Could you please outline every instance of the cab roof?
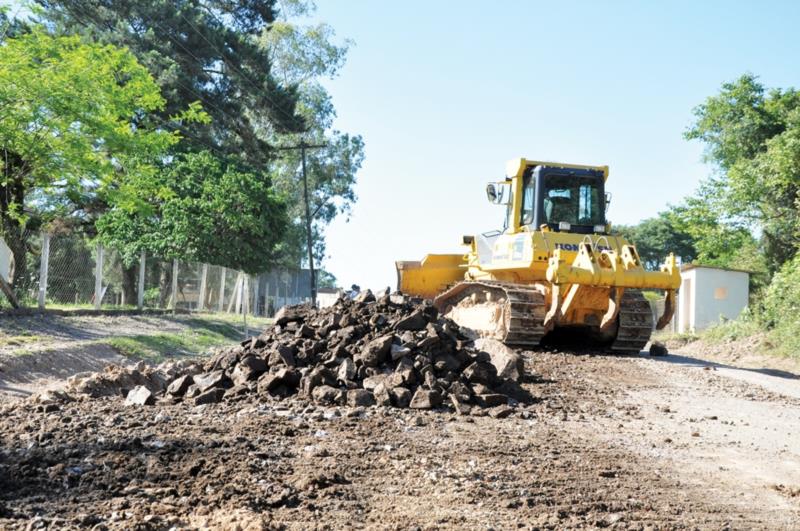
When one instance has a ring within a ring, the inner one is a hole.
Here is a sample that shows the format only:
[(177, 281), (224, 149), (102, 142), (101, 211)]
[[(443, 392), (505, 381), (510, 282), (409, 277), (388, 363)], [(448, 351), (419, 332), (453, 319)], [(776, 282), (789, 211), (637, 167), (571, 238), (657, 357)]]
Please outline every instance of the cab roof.
[(608, 179), (609, 169), (608, 165), (600, 166), (580, 165), (555, 162), (551, 162), (531, 160), (524, 158), (516, 158), (507, 162), (506, 167), (506, 178), (521, 177), (526, 169), (542, 165), (545, 166), (570, 169), (581, 169), (601, 171), (604, 177), (604, 181)]

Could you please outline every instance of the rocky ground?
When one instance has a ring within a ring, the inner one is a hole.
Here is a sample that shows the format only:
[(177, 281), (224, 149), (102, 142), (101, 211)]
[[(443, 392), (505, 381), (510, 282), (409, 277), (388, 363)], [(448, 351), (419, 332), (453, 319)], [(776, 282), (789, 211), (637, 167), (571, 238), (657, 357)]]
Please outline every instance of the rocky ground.
[[(520, 390), (501, 417), (472, 400), (468, 415), (454, 407), (442, 377), (414, 389), (441, 388), (442, 405), (429, 410), (382, 405), (357, 405), (346, 396), (325, 398), (302, 392), (264, 392), (253, 382), (251, 392), (232, 393), (218, 403), (197, 404), (196, 399), (157, 391), (154, 405), (126, 405), (123, 396), (90, 397), (73, 391), (70, 401), (35, 399), (8, 402), (0, 406), (0, 529), (159, 529), (182, 528), (243, 529), (506, 529), (522, 528), (711, 529), (800, 529), (800, 397), (793, 395), (800, 382), (794, 373), (771, 374), (673, 354), (658, 358), (547, 350), (521, 353), (525, 365)], [(364, 380), (373, 377), (358, 363), (352, 387), (364, 391)], [(288, 369), (279, 363), (258, 379)], [(468, 384), (463, 367), (449, 371)], [(373, 342), (371, 331), (360, 346)], [(297, 368), (305, 377), (313, 370)]]

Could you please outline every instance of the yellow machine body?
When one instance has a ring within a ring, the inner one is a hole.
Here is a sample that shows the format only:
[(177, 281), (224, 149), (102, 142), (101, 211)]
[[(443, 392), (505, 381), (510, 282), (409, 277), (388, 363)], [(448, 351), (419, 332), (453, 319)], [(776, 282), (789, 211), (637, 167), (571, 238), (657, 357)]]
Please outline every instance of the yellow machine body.
[(462, 254), (429, 254), (418, 262), (397, 262), (399, 289), (405, 293), (432, 299), (456, 283), (463, 281), (490, 281), (518, 284), (535, 285), (545, 298), (548, 311), (545, 326), (591, 325), (605, 327), (616, 317), (623, 289), (664, 290), (667, 302), (665, 311), (657, 325), (662, 328), (671, 318), (674, 307), (675, 293), (681, 282), (680, 272), (672, 255), (668, 256), (659, 271), (646, 271), (633, 244), (618, 236), (607, 235), (609, 227), (591, 234), (579, 234), (565, 230), (555, 231), (545, 226), (535, 227), (522, 224), (523, 174), (538, 166), (571, 170), (591, 170), (607, 179), (608, 166), (585, 166), (516, 159), (508, 163), (506, 180), (498, 184), (510, 188), (510, 199), (506, 202), (508, 223), (506, 229), (487, 238), (480, 236), (466, 236), (462, 239), (467, 251)]

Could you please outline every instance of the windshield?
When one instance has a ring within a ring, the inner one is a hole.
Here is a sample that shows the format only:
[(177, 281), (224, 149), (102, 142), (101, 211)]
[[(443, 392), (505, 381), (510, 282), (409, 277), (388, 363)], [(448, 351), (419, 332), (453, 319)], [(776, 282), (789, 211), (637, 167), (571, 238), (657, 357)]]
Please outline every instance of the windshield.
[(561, 222), (566, 222), (572, 225), (590, 225), (604, 224), (604, 214), (600, 189), (601, 183), (597, 178), (581, 177), (562, 175), (548, 175), (545, 179), (545, 185), (543, 201), (544, 221), (549, 224), (557, 224)]

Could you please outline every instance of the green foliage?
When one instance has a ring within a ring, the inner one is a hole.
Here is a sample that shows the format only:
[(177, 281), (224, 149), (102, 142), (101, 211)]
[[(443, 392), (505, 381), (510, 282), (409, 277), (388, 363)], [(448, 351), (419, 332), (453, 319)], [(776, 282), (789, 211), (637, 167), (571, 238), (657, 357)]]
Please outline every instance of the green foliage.
[(287, 224), (285, 203), (270, 186), (269, 181), (257, 174), (241, 170), (231, 163), (224, 162), (207, 152), (180, 155), (161, 173), (142, 182), (125, 183), (139, 191), (139, 208), (133, 209), (114, 207), (97, 222), (98, 232), (103, 242), (119, 250), (129, 263), (136, 259), (142, 249), (161, 257), (200, 261), (256, 273), (262, 272), (278, 259), (281, 252), (282, 235)]
[[(363, 159), (363, 139), (332, 130), (335, 109), (320, 79), (334, 77), (343, 65), (350, 42), (334, 43), (334, 30), (326, 24), (299, 25), (292, 20), (312, 15), (316, 7), (307, 0), (184, 0), (176, 1), (114, 0), (98, 3), (69, 0), (36, 0), (43, 8), (43, 17), (65, 32), (80, 32), (88, 37), (127, 46), (150, 69), (162, 90), (167, 103), (156, 120), (184, 136), (178, 150), (185, 153), (209, 151), (247, 174), (268, 173), (277, 191), (286, 201), (289, 224), (281, 230), (282, 243), (274, 247), (283, 265), (295, 267), (306, 257), (305, 217), (299, 151), (275, 151), (272, 146), (326, 143), (326, 149), (308, 151), (308, 171), (313, 223), (314, 249), (318, 261), (324, 257), (324, 229), (336, 215), (347, 214), (356, 197), (354, 193), (355, 175)], [(127, 220), (135, 226), (145, 218), (150, 226), (161, 212), (135, 193), (138, 204), (114, 203), (127, 213), (151, 210), (147, 215)], [(120, 227), (114, 231), (116, 241), (122, 242), (121, 234), (152, 232), (152, 228), (138, 226)], [(200, 106), (213, 120), (199, 120), (192, 114)], [(161, 187), (163, 180), (156, 178), (156, 185), (143, 187), (157, 193), (171, 189)], [(130, 243), (128, 252), (145, 244), (137, 235)], [(132, 180), (128, 186), (142, 187), (142, 180)], [(224, 253), (210, 262), (224, 264)], [(269, 254), (261, 268), (275, 260)], [(122, 223), (119, 212), (114, 214), (116, 225)], [(266, 250), (268, 254), (274, 249), (269, 240)]]
[[(272, 135), (272, 141), (277, 144), (291, 146), (303, 141), (312, 144), (326, 144), (324, 149), (307, 150), (307, 171), (313, 226), (312, 226), (315, 260), (322, 261), (325, 252), (324, 229), (338, 215), (347, 215), (356, 199), (354, 188), (357, 173), (364, 159), (364, 143), (362, 137), (331, 130), (336, 113), (329, 94), (321, 82), (322, 78), (334, 78), (345, 61), (350, 42), (334, 43), (335, 31), (326, 24), (298, 24), (295, 19), (313, 14), (315, 7), (313, 2), (302, 0), (286, 0), (281, 2), (282, 10), (277, 21), (259, 36), (259, 45), (270, 55), (275, 76), (298, 88), (298, 113), (304, 117), (309, 129), (301, 135)], [(276, 188), (287, 197), (289, 206), (288, 214), (292, 224), (286, 235), (286, 248), (294, 251), (285, 257), (287, 265), (296, 265), (307, 256), (305, 228), (305, 209), (301, 176), (301, 154), (299, 150), (285, 150), (274, 166), (273, 177)]]
[(788, 262), (774, 275), (772, 280), (765, 292), (761, 303), (762, 309), (761, 318), (765, 325), (772, 328), (787, 328), (793, 330), (795, 334), (800, 335), (800, 255)]
[(763, 296), (742, 313), (738, 319), (721, 323), (703, 332), (702, 338), (713, 343), (740, 341), (749, 337), (764, 336), (757, 342), (762, 352), (794, 357), (800, 357), (800, 255), (785, 264), (773, 277), (769, 285), (762, 291)]
[[(705, 182), (695, 203), (686, 205), (691, 210), (697, 210), (717, 227), (707, 224), (711, 233), (702, 238), (710, 246), (731, 245), (736, 251), (748, 234), (760, 235), (760, 245), (769, 271), (773, 272), (794, 256), (800, 245), (800, 217), (797, 213), (800, 202), (800, 93), (793, 89), (767, 91), (753, 75), (748, 74), (731, 83), (724, 83), (720, 92), (695, 109), (696, 122), (686, 133), (686, 138), (705, 142), (707, 159), (717, 167), (717, 175)], [(733, 251), (713, 249), (707, 253), (730, 257)], [(733, 235), (740, 237), (729, 243), (721, 241)]]
[[(5, 153), (3, 164), (3, 186), (8, 187), (19, 181), (26, 191), (35, 189), (43, 193), (78, 194), (92, 188), (104, 190), (118, 178), (119, 173), (148, 173), (154, 170), (153, 162), (178, 140), (177, 135), (132, 124), (143, 115), (162, 108), (164, 103), (148, 71), (127, 51), (109, 46), (84, 44), (76, 37), (54, 37), (39, 30), (10, 40), (0, 48), (0, 105), (4, 109), (0, 119), (0, 139)], [(11, 202), (8, 213), (21, 221), (25, 218), (21, 203)]]
[(317, 288), (337, 288), (337, 280), (335, 276), (331, 273), (327, 271), (323, 270), (317, 270)]
[(694, 261), (709, 266), (738, 269), (751, 272), (750, 292), (757, 292), (770, 281), (767, 263), (761, 242), (755, 237), (747, 226), (733, 221), (721, 222), (726, 216), (720, 209), (720, 204), (717, 198), (718, 189), (704, 183), (699, 189), (696, 196), (687, 198), (680, 206), (670, 208), (669, 216), (675, 229), (690, 236), (695, 248)]
[(714, 343), (728, 343), (742, 340), (757, 334), (763, 331), (759, 321), (749, 309), (745, 309), (737, 319), (731, 320), (723, 320), (703, 332), (702, 337), (708, 341)]
[[(128, 47), (154, 75), (166, 99), (161, 118), (178, 128), (186, 140), (182, 147), (192, 151), (210, 149), (253, 166), (267, 165), (272, 157), (271, 148), (261, 129), (265, 128), (278, 134), (304, 131), (307, 125), (295, 111), (297, 93), (295, 85), (281, 83), (273, 76), (271, 59), (267, 50), (257, 44), (257, 37), (276, 21), (276, 0), (157, 0), (112, 0), (104, 2), (86, 2), (74, 0), (36, 0), (44, 8), (42, 16), (66, 33), (82, 33), (94, 39)], [(175, 122), (170, 119), (197, 101), (213, 119), (203, 125)]]
[(75, 37), (55, 37), (37, 28), (28, 33), (7, 40), (0, 50), (0, 141), (2, 145), (2, 173), (0, 177), (0, 236), (6, 240), (14, 255), (14, 283), (19, 289), (27, 273), (26, 262), (25, 229), (41, 220), (31, 219), (59, 215), (86, 216), (86, 209), (59, 210), (66, 201), (86, 205), (125, 192), (116, 186), (122, 175), (138, 178), (156, 173), (158, 160), (179, 140), (176, 134), (146, 126), (149, 114), (163, 109), (164, 102), (150, 74), (129, 51), (108, 45), (88, 44)]
[(623, 236), (630, 241), (634, 243), (646, 269), (653, 271), (658, 269), (669, 253), (674, 253), (676, 257), (680, 257), (684, 263), (691, 263), (697, 255), (693, 236), (679, 225), (672, 211), (660, 212), (656, 217), (644, 220), (636, 225), (615, 227), (614, 232)]

